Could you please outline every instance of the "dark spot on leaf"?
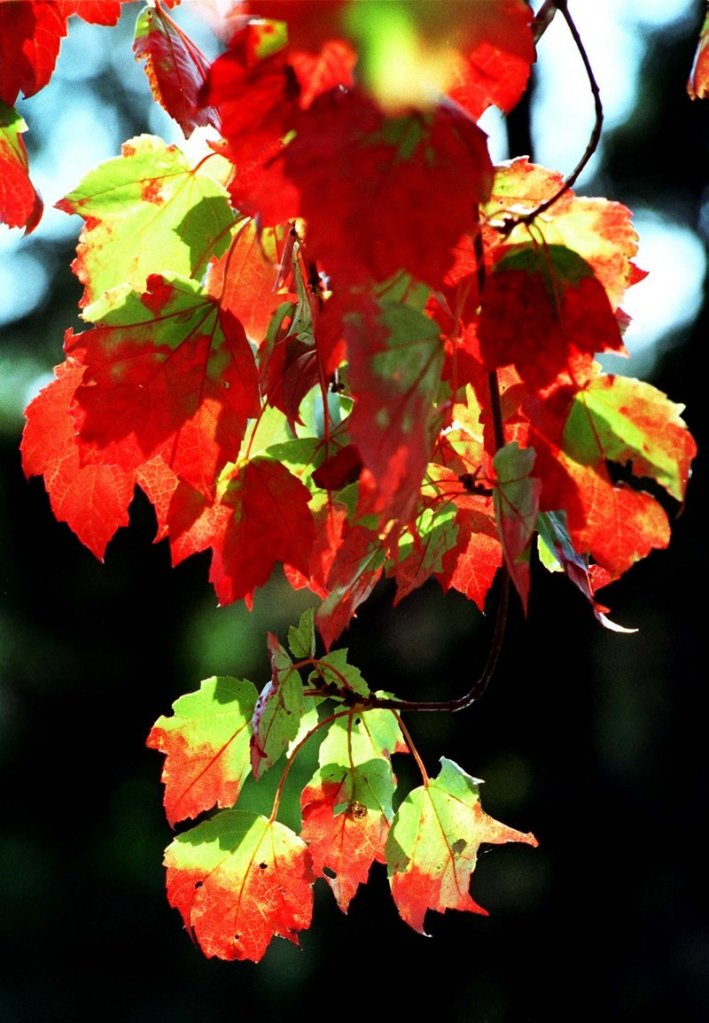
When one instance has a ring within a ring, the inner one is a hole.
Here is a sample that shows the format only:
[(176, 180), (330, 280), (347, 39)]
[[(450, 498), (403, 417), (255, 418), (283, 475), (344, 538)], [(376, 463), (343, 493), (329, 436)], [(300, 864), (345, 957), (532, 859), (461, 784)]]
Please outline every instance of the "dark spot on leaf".
[(353, 801), (348, 808), (348, 816), (355, 820), (360, 820), (366, 817), (368, 811), (366, 807), (358, 801)]
[(203, 885), (203, 881), (199, 880), (195, 882), (194, 886), (195, 890), (201, 888)]
[(259, 869), (263, 870), (267, 869), (267, 863), (265, 862), (263, 862), (259, 864)]
[(337, 876), (335, 872), (330, 868), (324, 867), (322, 871), (323, 875), (329, 878), (334, 880)]

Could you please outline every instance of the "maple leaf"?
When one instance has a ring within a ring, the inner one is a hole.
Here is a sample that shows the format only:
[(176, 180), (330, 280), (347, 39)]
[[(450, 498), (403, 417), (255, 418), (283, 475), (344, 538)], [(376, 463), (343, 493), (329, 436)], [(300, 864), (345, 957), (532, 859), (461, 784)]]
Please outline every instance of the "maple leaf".
[(414, 929), (424, 934), (425, 915), (430, 908), (441, 913), (450, 908), (471, 912), (486, 913), (469, 895), (470, 878), (475, 866), (479, 848), (482, 843), (499, 844), (514, 841), (537, 846), (534, 836), (511, 829), (485, 814), (480, 805), (478, 783), (451, 760), (442, 756), (440, 775), (411, 792), (399, 807), (388, 838), (386, 852), (392, 895), (402, 918)]
[(120, 156), (107, 161), (88, 173), (77, 187), (56, 205), (65, 212), (82, 216), (86, 222), (81, 234), (73, 269), (85, 288), (81, 302), (84, 318), (93, 319), (90, 305), (109, 289), (126, 284), (142, 291), (149, 276), (169, 271), (198, 280), (212, 257), (220, 255), (229, 245), (234, 216), (225, 188), (207, 173), (208, 163), (193, 169), (180, 149), (153, 136), (141, 136), (123, 143)]
[(696, 454), (696, 445), (681, 416), (684, 406), (671, 402), (664, 394), (646, 382), (609, 374), (598, 377), (574, 397), (564, 428), (563, 449), (580, 464), (598, 466), (605, 459), (621, 464), (629, 463), (635, 476), (652, 478), (680, 502), (684, 499), (691, 463)]
[(498, 262), (486, 285), (478, 332), (483, 360), (490, 370), (513, 363), (525, 382), (533, 388), (544, 388), (564, 373), (581, 386), (590, 374), (594, 352), (624, 350), (618, 324), (604, 289), (585, 260), (572, 250), (556, 245), (543, 246), (525, 245), (509, 249)]
[(25, 410), (27, 420), (21, 446), (24, 472), (28, 476), (43, 475), (53, 513), (58, 520), (66, 522), (97, 558), (102, 559), (108, 542), (119, 527), (128, 523), (128, 508), (133, 496), (135, 475), (116, 465), (82, 465), (76, 435), (68, 410), (84, 372), (82, 367), (72, 361), (55, 369), (55, 380), (41, 391)]
[(298, 931), (310, 927), (313, 900), (312, 885), (315, 880), (307, 847), (304, 842), (284, 825), (247, 811), (225, 810), (176, 838), (165, 852), (169, 904), (179, 910), (188, 929), (193, 932), (205, 955), (230, 960), (261, 960), (273, 936), (281, 936), (298, 945)]
[(376, 512), (384, 518), (409, 518), (419, 495), (420, 484), (439, 430), (440, 418), (435, 402), (439, 392), (443, 350), (437, 325), (417, 310), (396, 302), (382, 302), (346, 316), (345, 325), (351, 392), (355, 399), (355, 407), (349, 419), (349, 431), (373, 483), (371, 497), (360, 497), (361, 510)]
[[(456, 108), (439, 107), (430, 114), (412, 114), (387, 119), (367, 97), (354, 90), (349, 92), (331, 91), (320, 97), (297, 119), (297, 137), (282, 150), (283, 173), (300, 194), (297, 212), (306, 219), (308, 251), (321, 262), (336, 282), (359, 283), (371, 277), (380, 282), (403, 270), (434, 286), (439, 286), (452, 260), (450, 251), (462, 234), (477, 232), (477, 204), (487, 198), (492, 181), (492, 170), (483, 134), (473, 121)], [(264, 188), (259, 207), (268, 222), (279, 219), (282, 209), (269, 206), (270, 189)]]
[(148, 735), (147, 746), (167, 754), (162, 776), (165, 787), (164, 803), (167, 819), (171, 825), (188, 817), (193, 818), (214, 806), (229, 807), (236, 802), (243, 782), (250, 769), (249, 755), (250, 723), (257, 697), (256, 687), (249, 681), (225, 677), (213, 677), (202, 682), (199, 691), (182, 696), (174, 703), (172, 716), (159, 718)]
[(92, 24), (115, 25), (120, 15), (121, 3), (128, 0), (4, 0), (0, 5), (0, 98), (12, 105), (21, 90), (26, 98), (32, 96), (47, 84), (53, 72), (62, 39), (67, 34), (67, 20), (73, 13)]
[(371, 710), (361, 714), (354, 712), (333, 722), (320, 748), (318, 770), (303, 791), (301, 798), (303, 817), (302, 838), (308, 843), (315, 873), (325, 877), (342, 911), (347, 912), (351, 900), (361, 883), (366, 883), (372, 862), (385, 862), (385, 844), (393, 814), (392, 801), (395, 785), (389, 756), (403, 741), (395, 716), (391, 711)]
[(490, 198), (483, 208), (483, 219), (495, 229), (485, 231), (486, 247), (491, 257), (496, 258), (510, 246), (528, 243), (531, 237), (548, 245), (561, 245), (571, 250), (587, 262), (604, 288), (613, 309), (617, 309), (627, 288), (642, 279), (646, 275), (632, 262), (638, 250), (638, 236), (633, 226), (630, 210), (620, 203), (600, 198), (579, 197), (570, 189), (566, 189), (552, 205), (534, 220), (534, 226), (520, 224), (507, 233), (504, 242), (497, 230), (506, 222), (533, 212), (543, 203), (560, 193), (566, 182), (560, 173), (529, 162), (526, 157), (521, 157), (495, 167), (495, 175)]
[(36, 226), (42, 216), (43, 202), (29, 179), (27, 154), (21, 135), (26, 129), (26, 123), (15, 110), (0, 100), (0, 221), (11, 227), (25, 227), (25, 233), (29, 234)]
[(200, 104), (200, 93), (206, 81), (209, 69), (209, 63), (195, 44), (184, 33), (162, 7), (145, 7), (139, 15), (136, 23), (133, 47), (136, 59), (145, 61), (145, 71), (154, 97), (182, 128), (185, 137), (189, 137), (196, 127), (210, 124), (219, 129), (219, 121), (215, 110)]
[(220, 504), (230, 513), (222, 522), (213, 542), (213, 555), (210, 577), (221, 603), (226, 604), (243, 597), (248, 601), (256, 588), (264, 584), (278, 560), (307, 574), (310, 555), (315, 539), (315, 527), (309, 507), (310, 494), (305, 486), (282, 465), (269, 458), (257, 457), (237, 467), (229, 480)]
[(117, 464), (132, 471), (157, 454), (185, 481), (208, 495), (212, 492), (216, 475), (238, 452), (248, 417), (258, 414), (259, 402), (255, 363), (241, 324), (207, 297), (194, 281), (174, 275), (151, 275), (142, 295), (131, 290), (129, 285), (114, 289), (92, 305), (92, 315), (101, 325), (78, 336), (69, 331), (65, 342), (66, 354), (86, 367), (83, 380), (76, 392), (76, 416), (84, 461), (99, 464)]
[(305, 710), (302, 683), (300, 676), (291, 659), (273, 634), (268, 634), (268, 642), (272, 671), (271, 681), (262, 690), (253, 712), (251, 744), (251, 764), (254, 776), (258, 779), (286, 750), (299, 731), (300, 723)]

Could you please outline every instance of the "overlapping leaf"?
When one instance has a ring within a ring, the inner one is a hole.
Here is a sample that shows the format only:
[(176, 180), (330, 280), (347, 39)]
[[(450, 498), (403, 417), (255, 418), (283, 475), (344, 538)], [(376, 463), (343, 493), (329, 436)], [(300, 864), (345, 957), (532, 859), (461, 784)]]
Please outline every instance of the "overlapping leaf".
[(366, 883), (372, 862), (385, 862), (385, 843), (393, 815), (392, 800), (395, 784), (389, 756), (403, 743), (395, 716), (391, 711), (371, 710), (363, 714), (352, 713), (333, 722), (320, 749), (318, 771), (302, 792), (303, 825), (301, 836), (308, 843), (315, 873), (324, 876), (330, 886), (341, 909), (346, 912), (359, 884)]
[(65, 346), (68, 356), (85, 366), (83, 381), (76, 393), (76, 416), (84, 460), (97, 464), (116, 464), (131, 472), (158, 453), (182, 479), (207, 495), (213, 491), (217, 474), (238, 453), (247, 419), (258, 412), (259, 402), (255, 363), (241, 324), (203, 293), (194, 281), (174, 275), (151, 275), (142, 294), (125, 287), (115, 289), (93, 305), (93, 316), (101, 323), (94, 330), (77, 335), (68, 334)]
[[(109, 289), (127, 284), (142, 292), (149, 275), (170, 272), (199, 279), (212, 256), (219, 255), (229, 246), (231, 228), (235, 220), (225, 188), (207, 172), (209, 163), (194, 169), (180, 150), (156, 137), (145, 135), (123, 143), (121, 156), (107, 161), (88, 173), (77, 187), (56, 205), (65, 212), (78, 214), (86, 220), (80, 239), (73, 268), (85, 288), (81, 304), (87, 307)], [(95, 319), (90, 308), (84, 308), (84, 318)]]

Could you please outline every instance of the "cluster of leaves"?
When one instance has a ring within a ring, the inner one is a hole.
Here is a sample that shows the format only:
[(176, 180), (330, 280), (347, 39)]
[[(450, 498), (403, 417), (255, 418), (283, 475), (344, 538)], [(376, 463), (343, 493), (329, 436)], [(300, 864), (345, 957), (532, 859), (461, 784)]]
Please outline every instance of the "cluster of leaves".
[[(164, 752), (165, 810), (172, 825), (216, 807), (232, 807), (249, 773), (258, 779), (284, 756), (288, 759), (270, 815), (226, 808), (176, 838), (166, 851), (168, 896), (208, 957), (260, 960), (274, 934), (298, 943), (297, 932), (311, 925), (314, 880), (324, 877), (344, 913), (373, 862), (386, 863), (393, 897), (402, 918), (422, 934), (427, 910), (484, 912), (468, 893), (480, 843), (524, 842), (535, 845), (535, 839), (498, 823), (481, 810), (477, 782), (452, 761), (442, 757), (440, 774), (431, 780), (422, 768), (423, 785), (409, 792), (394, 812), (392, 803), (397, 783), (392, 768), (391, 755), (408, 751), (410, 739), (387, 694), (372, 694), (360, 672), (348, 662), (346, 649), (316, 658), (312, 610), (288, 634), (290, 654), (272, 634), (268, 639), (273, 677), (259, 695), (249, 680), (221, 677), (204, 680), (199, 691), (182, 697), (174, 704), (172, 716), (159, 718), (148, 739), (149, 745)], [(300, 837), (276, 820), (280, 795), (292, 761), (307, 740), (322, 728), (318, 769), (301, 794), (302, 826)]]
[[(155, 506), (159, 539), (168, 538), (173, 562), (210, 549), (210, 579), (222, 604), (252, 597), (280, 562), (292, 587), (308, 587), (321, 601), (314, 620), (328, 651), (383, 575), (395, 579), (398, 601), (431, 578), (468, 596), (482, 610), (497, 573), (508, 575), (526, 608), (534, 544), (547, 568), (563, 572), (585, 594), (599, 620), (612, 627), (595, 593), (670, 538), (664, 493), (682, 502), (695, 448), (677, 406), (651, 385), (601, 372), (595, 353), (624, 351), (623, 293), (644, 275), (634, 263), (638, 243), (628, 210), (617, 202), (576, 196), (561, 174), (519, 159), (494, 167), (478, 119), (491, 104), (509, 112), (526, 88), (540, 28), (524, 0), (431, 4), (423, 0), (252, 0), (234, 5), (228, 48), (211, 66), (157, 0), (138, 15), (134, 48), (156, 98), (188, 136), (198, 127), (212, 132), (210, 147), (194, 165), (179, 148), (149, 135), (126, 141), (119, 156), (92, 170), (58, 206), (85, 219), (73, 268), (84, 288), (80, 311), (88, 330), (65, 335), (66, 360), (28, 409), (22, 451), (26, 474), (43, 476), (54, 511), (99, 558), (127, 515), (136, 484)], [(446, 760), (439, 778), (406, 797), (391, 830), (391, 754), (397, 751), (399, 719), (342, 661), (316, 658), (291, 648), (310, 672), (311, 715), (334, 675), (336, 709), (321, 749), (321, 771), (304, 793), (304, 835), (288, 835), (276, 821), (229, 809), (177, 839), (167, 852), (171, 896), (209, 954), (260, 957), (271, 932), (291, 935), (309, 921), (307, 890), (315, 874), (334, 869), (336, 897), (344, 909), (372, 859), (388, 861), (395, 899), (404, 917), (421, 930), (424, 906), (474, 908), (465, 888), (478, 843), (518, 837), (481, 815), (473, 780)], [(296, 739), (304, 706), (298, 667), (272, 638), (274, 678), (257, 702), (251, 683), (214, 680), (156, 725), (150, 741), (167, 751), (167, 810), (173, 821), (234, 802), (250, 760), (257, 778)], [(12, 47), (0, 78), (0, 96), (8, 105), (46, 84), (70, 14), (105, 25), (118, 19), (118, 0), (51, 0), (0, 6), (0, 41)], [(0, 125), (1, 209), (8, 224), (33, 228), (42, 206), (29, 180), (18, 114), (3, 106)], [(435, 820), (448, 845), (435, 882), (417, 878)], [(237, 886), (238, 939), (225, 927)], [(695, 95), (706, 89), (703, 55), (692, 78)], [(254, 899), (264, 908), (262, 927), (255, 924)]]

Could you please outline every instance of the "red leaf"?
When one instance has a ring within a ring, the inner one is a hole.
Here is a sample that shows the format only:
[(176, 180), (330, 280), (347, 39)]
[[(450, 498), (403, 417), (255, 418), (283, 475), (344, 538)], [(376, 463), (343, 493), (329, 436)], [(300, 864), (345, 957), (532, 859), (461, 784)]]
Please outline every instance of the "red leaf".
[(545, 388), (563, 373), (581, 387), (589, 377), (595, 352), (624, 350), (619, 328), (605, 291), (586, 262), (574, 252), (561, 246), (552, 245), (543, 247), (527, 245), (510, 249), (497, 264), (486, 285), (478, 333), (483, 358), (488, 369), (514, 364), (525, 382), (533, 388)]
[(159, 453), (170, 467), (188, 483), (207, 494), (213, 491), (216, 474), (238, 453), (247, 418), (257, 414), (259, 407), (255, 362), (240, 323), (222, 311), (189, 280), (152, 275), (142, 296), (126, 290), (107, 299), (105, 314), (96, 302), (92, 308), (104, 325), (74, 337), (70, 331), (65, 342), (66, 353), (87, 367), (77, 394), (79, 437), (84, 460), (99, 464), (119, 464), (130, 472)]
[(314, 881), (309, 854), (304, 842), (283, 825), (254, 814), (228, 809), (177, 837), (165, 852), (169, 903), (180, 911), (187, 927), (193, 931), (206, 957), (259, 961), (276, 934), (298, 944), (297, 932), (310, 926), (313, 900), (312, 885)]
[(310, 554), (315, 538), (315, 528), (309, 506), (310, 495), (306, 487), (284, 467), (275, 461), (258, 457), (237, 468), (231, 477), (221, 504), (232, 512), (221, 535), (215, 539), (210, 577), (221, 603), (226, 604), (242, 598), (250, 599), (253, 591), (267, 581), (275, 564), (279, 561), (292, 566), (304, 574), (308, 572)]
[(218, 128), (219, 122), (215, 111), (201, 104), (200, 93), (208, 76), (209, 64), (201, 52), (161, 7), (146, 7), (138, 17), (133, 47), (136, 59), (145, 61), (145, 71), (154, 97), (180, 126), (186, 137), (190, 136), (195, 127), (211, 124)]
[(42, 215), (43, 202), (29, 179), (27, 154), (21, 135), (26, 129), (25, 123), (15, 110), (0, 101), (0, 221), (11, 227), (25, 227), (25, 233), (29, 234), (37, 225)]
[(20, 91), (27, 97), (32, 96), (48, 83), (54, 68), (62, 38), (67, 34), (67, 20), (73, 13), (93, 24), (114, 25), (120, 16), (120, 4), (127, 0), (4, 0), (0, 5), (0, 99), (13, 105)]
[(0, 98), (12, 106), (21, 91), (25, 97), (32, 96), (49, 81), (54, 68), (61, 41), (67, 30), (66, 24), (67, 14), (55, 0), (5, 0), (0, 6)]
[[(297, 137), (285, 148), (283, 156), (285, 174), (301, 194), (299, 212), (307, 221), (307, 249), (338, 282), (354, 283), (371, 277), (381, 281), (402, 270), (438, 287), (453, 259), (451, 251), (461, 235), (477, 231), (477, 204), (486, 198), (493, 178), (483, 132), (456, 108), (440, 107), (428, 115), (414, 114), (397, 118), (385, 118), (371, 100), (354, 90), (346, 93), (333, 91), (319, 98), (297, 121)], [(273, 215), (265, 195), (263, 209), (267, 218)]]
[(709, 14), (707, 14), (702, 26), (692, 67), (687, 85), (687, 90), (691, 99), (703, 99), (709, 96)]
[(43, 475), (53, 511), (58, 520), (66, 522), (97, 558), (103, 559), (107, 544), (119, 527), (128, 524), (128, 508), (133, 496), (135, 476), (116, 465), (81, 465), (76, 437), (69, 411), (76, 389), (81, 383), (83, 368), (69, 361), (55, 370), (56, 380), (42, 391), (30, 404), (26, 411), (27, 420), (22, 443), (23, 467), (27, 476)]
[(450, 5), (449, 17), (455, 20), (457, 30), (462, 37), (458, 42), (458, 47), (467, 56), (467, 65), (460, 66), (460, 79), (449, 92), (450, 97), (462, 106), (476, 119), (492, 104), (507, 113), (516, 105), (526, 88), (531, 65), (536, 60), (531, 30), (532, 13), (528, 5), (521, 0), (497, 0), (476, 6), (473, 16), (469, 17), (469, 5), (464, 1)]

